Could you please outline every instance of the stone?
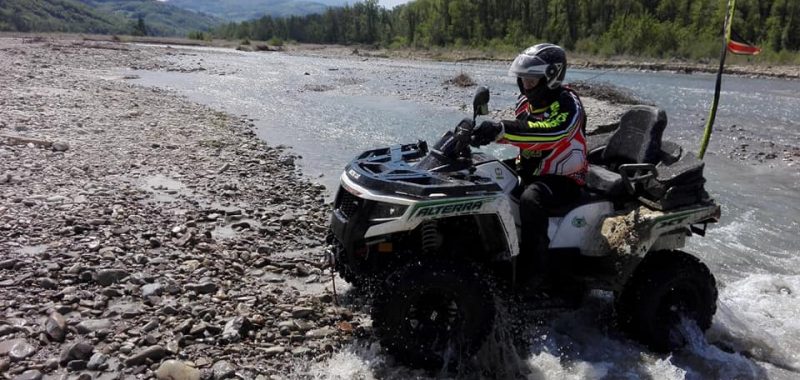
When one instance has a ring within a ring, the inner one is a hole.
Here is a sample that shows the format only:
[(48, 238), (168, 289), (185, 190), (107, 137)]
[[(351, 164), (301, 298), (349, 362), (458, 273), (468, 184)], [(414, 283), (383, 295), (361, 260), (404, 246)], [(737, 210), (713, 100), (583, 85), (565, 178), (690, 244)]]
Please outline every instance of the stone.
[(237, 342), (241, 339), (241, 335), (247, 323), (247, 321), (244, 317), (238, 316), (229, 320), (223, 328), (222, 339), (228, 342)]
[(297, 318), (304, 318), (312, 314), (314, 310), (313, 308), (307, 307), (296, 307), (292, 309), (292, 317)]
[(146, 348), (136, 353), (125, 360), (124, 364), (129, 367), (144, 364), (146, 363), (147, 359), (149, 359), (155, 362), (160, 360), (168, 355), (167, 350), (163, 347), (159, 345), (155, 345)]
[(199, 370), (177, 360), (167, 360), (160, 365), (155, 374), (158, 380), (200, 380), (201, 374)]
[(68, 362), (75, 361), (85, 361), (89, 359), (94, 350), (93, 346), (83, 342), (76, 342), (66, 347), (62, 352), (59, 362), (62, 366), (66, 366)]
[(58, 288), (58, 283), (54, 280), (50, 278), (46, 277), (44, 277), (39, 279), (39, 286), (40, 286), (44, 289), (52, 290)]
[(125, 278), (129, 276), (129, 274), (126, 270), (122, 269), (104, 269), (96, 272), (93, 278), (97, 283), (103, 286), (108, 286), (118, 282)]
[(265, 356), (269, 357), (281, 354), (285, 352), (286, 350), (284, 347), (280, 346), (274, 346), (262, 350), (262, 351), (265, 355)]
[(107, 368), (106, 363), (109, 357), (99, 352), (93, 354), (89, 360), (86, 368), (90, 370), (103, 370)]
[(69, 146), (67, 143), (61, 142), (53, 142), (51, 146), (52, 150), (58, 152), (64, 152), (68, 150), (69, 150)]
[(18, 262), (18, 260), (16, 259), (5, 259), (7, 260), (0, 261), (0, 269), (6, 269), (4, 270), (13, 269)]
[(14, 377), (13, 380), (39, 380), (43, 378), (43, 373), (37, 370), (28, 370)]
[(47, 319), (45, 323), (45, 332), (53, 341), (63, 342), (66, 336), (66, 322), (63, 316), (57, 312), (53, 312)]
[(223, 360), (217, 362), (212, 366), (213, 378), (215, 380), (221, 380), (233, 377), (235, 374), (235, 368), (227, 361)]
[(155, 282), (157, 283), (147, 284), (141, 287), (142, 297), (145, 298), (152, 296), (160, 296), (163, 292), (164, 288), (162, 284)]
[(306, 332), (305, 336), (308, 338), (313, 339), (318, 339), (327, 337), (335, 333), (335, 330), (327, 326), (324, 327)]
[(24, 343), (26, 339), (10, 339), (12, 340), (8, 340), (0, 342), (0, 356), (2, 356), (6, 355), (10, 352), (13, 347), (19, 343)]
[(8, 354), (12, 361), (19, 361), (24, 360), (36, 353), (37, 349), (33, 346), (24, 341), (18, 343), (12, 347)]
[(108, 330), (112, 328), (112, 322), (107, 319), (100, 319), (98, 320), (86, 320), (82, 321), (76, 325), (76, 330), (81, 334), (87, 334), (98, 331), (103, 330)]
[(218, 290), (218, 286), (212, 282), (207, 281), (200, 283), (188, 283), (183, 287), (188, 291), (193, 291), (200, 294), (207, 294), (214, 293)]

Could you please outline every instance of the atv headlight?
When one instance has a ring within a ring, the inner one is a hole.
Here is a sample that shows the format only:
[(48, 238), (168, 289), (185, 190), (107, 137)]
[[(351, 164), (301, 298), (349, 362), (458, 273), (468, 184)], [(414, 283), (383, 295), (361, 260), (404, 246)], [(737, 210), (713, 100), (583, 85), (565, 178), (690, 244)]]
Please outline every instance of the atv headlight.
[(405, 212), (408, 206), (389, 203), (377, 203), (373, 206), (369, 217), (370, 221), (374, 221), (379, 222), (392, 220), (400, 218)]

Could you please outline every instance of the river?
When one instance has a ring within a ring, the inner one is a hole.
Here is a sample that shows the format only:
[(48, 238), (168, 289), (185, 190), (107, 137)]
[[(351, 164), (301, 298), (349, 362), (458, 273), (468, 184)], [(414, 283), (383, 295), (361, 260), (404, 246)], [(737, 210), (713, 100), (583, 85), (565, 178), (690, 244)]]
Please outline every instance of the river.
[[(578, 310), (550, 315), (545, 322), (530, 328), (530, 350), (512, 360), (533, 378), (581, 379), (586, 378), (753, 378), (795, 379), (800, 375), (800, 262), (800, 163), (754, 156), (747, 160), (731, 159), (731, 152), (740, 145), (800, 147), (800, 81), (725, 77), (716, 130), (706, 160), (707, 189), (723, 207), (722, 222), (711, 228), (705, 238), (693, 238), (686, 250), (700, 257), (716, 276), (720, 291), (718, 311), (711, 329), (684, 351), (667, 356), (651, 353), (612, 330), (608, 295), (599, 294)], [(165, 88), (219, 110), (252, 118), (261, 137), (271, 144), (291, 146), (305, 175), (335, 191), (341, 169), (355, 154), (370, 148), (420, 139), (432, 141), (468, 114), (472, 90), (442, 84), (462, 71), (492, 90), (492, 108), (510, 108), (516, 96), (516, 86), (502, 63), (448, 63), (371, 58), (236, 52), (228, 49), (177, 49), (168, 59), (192, 72), (135, 72), (138, 84)], [(586, 80), (607, 82), (629, 90), (641, 98), (665, 109), (670, 121), (664, 136), (696, 151), (714, 88), (713, 75), (575, 70), (569, 70), (566, 81)], [(360, 340), (327, 361), (309, 366), (298, 361), (298, 373), (311, 378), (425, 378), (426, 374), (394, 365), (371, 340)], [(504, 156), (509, 151), (490, 147), (491, 152)]]

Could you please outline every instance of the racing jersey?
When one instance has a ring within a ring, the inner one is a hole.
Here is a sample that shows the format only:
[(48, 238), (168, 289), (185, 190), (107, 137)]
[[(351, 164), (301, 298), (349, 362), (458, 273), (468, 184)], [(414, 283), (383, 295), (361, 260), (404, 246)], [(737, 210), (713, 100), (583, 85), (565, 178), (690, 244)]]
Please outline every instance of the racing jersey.
[(519, 171), (524, 175), (558, 175), (570, 177), (580, 185), (584, 185), (588, 167), (585, 131), (586, 116), (580, 100), (575, 92), (566, 88), (561, 88), (556, 100), (542, 109), (533, 109), (524, 94), (519, 96), (516, 110), (517, 120), (510, 121), (506, 120), (502, 121), (503, 133), (498, 142), (515, 145), (521, 149), (518, 159)]

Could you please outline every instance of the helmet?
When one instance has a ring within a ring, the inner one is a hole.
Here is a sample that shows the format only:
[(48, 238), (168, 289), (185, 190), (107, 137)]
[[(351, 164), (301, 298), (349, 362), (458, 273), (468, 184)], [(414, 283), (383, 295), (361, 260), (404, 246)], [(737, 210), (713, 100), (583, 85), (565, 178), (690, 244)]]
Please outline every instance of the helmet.
[(509, 75), (517, 77), (519, 82), (519, 78), (543, 78), (545, 86), (552, 90), (560, 86), (565, 75), (567, 63), (565, 50), (557, 45), (546, 43), (542, 43), (528, 48), (516, 57), (509, 69)]

